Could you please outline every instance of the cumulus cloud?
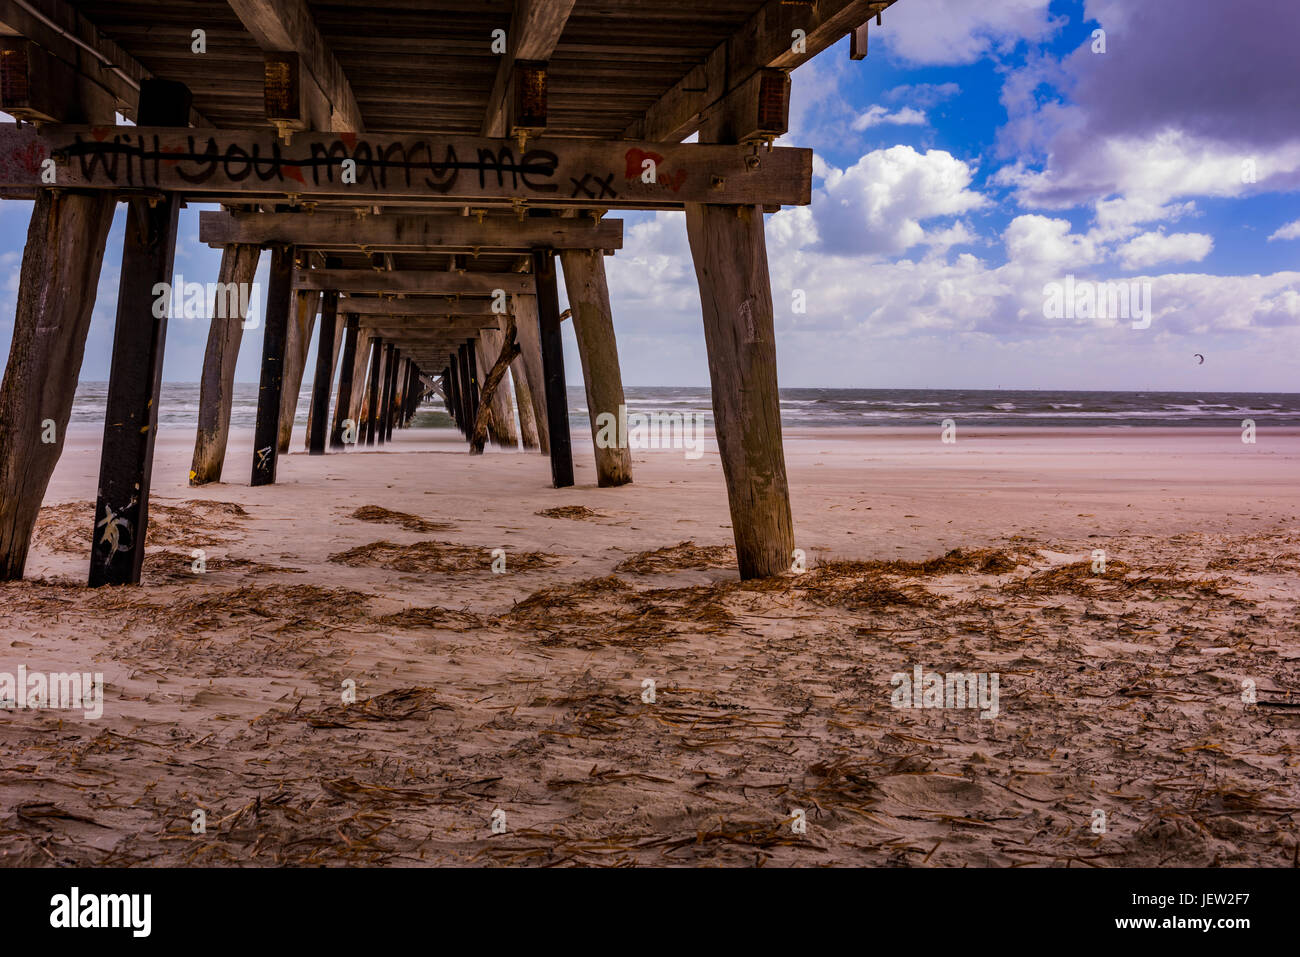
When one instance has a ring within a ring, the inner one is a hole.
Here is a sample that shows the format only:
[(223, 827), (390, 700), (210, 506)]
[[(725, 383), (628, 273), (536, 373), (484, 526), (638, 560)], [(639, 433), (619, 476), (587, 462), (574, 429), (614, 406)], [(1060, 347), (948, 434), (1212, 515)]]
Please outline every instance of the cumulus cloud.
[(1268, 241), (1300, 239), (1300, 218), (1282, 226), (1274, 232), (1268, 237)]
[(1207, 234), (1197, 233), (1182, 233), (1166, 234), (1158, 231), (1145, 233), (1134, 238), (1119, 248), (1118, 255), (1121, 265), (1126, 269), (1140, 269), (1163, 263), (1188, 262), (1200, 262), (1213, 250), (1213, 238)]
[(927, 83), (898, 85), (883, 94), (883, 98), (890, 102), (905, 102), (924, 109), (933, 107), (960, 94), (961, 88), (956, 82), (947, 82), (940, 84)]
[(913, 63), (931, 65), (972, 63), (984, 56), (1008, 52), (1022, 40), (1041, 40), (1051, 35), (1060, 25), (1049, 14), (1050, 0), (928, 0), (924, 3), (900, 2), (886, 12), (882, 32), (883, 41), (893, 53)]
[(878, 104), (872, 106), (865, 112), (856, 117), (851, 125), (852, 130), (860, 132), (877, 125), (926, 125), (927, 121), (925, 113), (911, 107), (904, 107), (892, 113), (884, 106)]
[[(908, 145), (869, 152), (845, 171), (827, 166), (822, 188), (815, 192), (816, 225), (804, 227), (807, 235), (814, 230), (823, 251), (847, 255), (899, 255), (926, 240), (925, 221), (943, 217), (957, 216), (984, 206), (987, 198), (970, 188), (974, 169), (944, 150), (917, 151)], [(776, 214), (775, 221), (790, 214), (810, 216), (793, 210)]]

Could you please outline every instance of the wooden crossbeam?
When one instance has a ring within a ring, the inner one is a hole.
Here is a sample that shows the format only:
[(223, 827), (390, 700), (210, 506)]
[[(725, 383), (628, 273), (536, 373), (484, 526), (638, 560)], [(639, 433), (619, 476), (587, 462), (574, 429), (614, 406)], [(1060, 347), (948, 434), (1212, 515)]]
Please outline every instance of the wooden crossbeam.
[(496, 316), (491, 299), (445, 298), (408, 298), (400, 300), (393, 300), (370, 297), (349, 296), (341, 301), (340, 311), (346, 314), (350, 313), (363, 317), (379, 316), (402, 317), (435, 317), (456, 316), (461, 317)]
[(768, 0), (738, 32), (716, 47), (703, 63), (691, 70), (624, 131), (626, 138), (678, 142), (699, 128), (707, 112), (722, 110), (722, 100), (763, 69), (793, 70), (890, 5), (895, 0), (819, 0), (815, 3), (791, 3), (786, 0)]
[[(299, 59), (295, 65), (301, 88), (299, 94), (326, 106), (328, 128), (337, 131), (357, 132), (365, 128), (349, 81), (316, 26), (306, 0), (228, 0), (229, 4), (262, 50), (269, 54), (295, 53)], [(273, 63), (289, 65), (293, 62), (281, 57), (268, 57), (268, 75)], [(297, 118), (307, 127), (312, 123), (310, 116)], [(311, 102), (307, 106), (310, 114)]]
[(511, 22), (507, 32), (506, 53), (501, 56), (481, 129), (482, 136), (501, 137), (507, 135), (508, 95), (513, 92), (513, 79), (516, 75), (515, 66), (517, 61), (544, 61), (549, 59), (558, 42), (573, 8), (575, 0), (515, 0)]
[(263, 245), (278, 242), (290, 242), (302, 248), (333, 249), (356, 247), (368, 250), (414, 251), (471, 250), (524, 252), (534, 247), (620, 249), (623, 244), (623, 221), (618, 219), (577, 219), (529, 218), (521, 222), (513, 217), (489, 217), (480, 222), (474, 217), (396, 214), (369, 215), (361, 218), (349, 213), (317, 212), (313, 214), (201, 212), (199, 233), (200, 241), (217, 248), (239, 243)]
[[(143, 127), (0, 127), (0, 190), (32, 194), (42, 187), (167, 190), (190, 196), (340, 197), (363, 202), (418, 198), (431, 204), (518, 204), (562, 207), (671, 209), (690, 203), (750, 205), (807, 205), (811, 199), (812, 150), (783, 148), (760, 152), (741, 146), (542, 138), (521, 152), (512, 142), (455, 136), (303, 133), (284, 146), (272, 131), (186, 131)], [(55, 183), (42, 181), (42, 161), (55, 159)]]
[(512, 273), (457, 273), (441, 271), (408, 270), (391, 272), (365, 269), (312, 269), (297, 271), (294, 285), (301, 289), (380, 293), (402, 293), (436, 295), (467, 295), (492, 296), (498, 291), (532, 294), (536, 283), (531, 275)]
[[(136, 120), (140, 83), (153, 75), (114, 42), (101, 34), (91, 21), (81, 14), (66, 0), (26, 0), (23, 4), (10, 0), (0, 0), (0, 34), (26, 37), (79, 73), (82, 79), (98, 87), (114, 99), (116, 112), (132, 120)], [(191, 108), (189, 122), (195, 126), (212, 126), (207, 118)], [(75, 121), (77, 117), (60, 116), (52, 118), (62, 122)]]

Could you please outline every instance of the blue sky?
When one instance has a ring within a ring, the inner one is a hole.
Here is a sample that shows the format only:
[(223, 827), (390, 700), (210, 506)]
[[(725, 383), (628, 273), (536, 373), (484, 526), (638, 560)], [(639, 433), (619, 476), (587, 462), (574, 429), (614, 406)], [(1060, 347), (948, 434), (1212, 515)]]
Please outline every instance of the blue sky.
[[(767, 217), (781, 384), (789, 386), (1227, 390), (1297, 391), (1300, 352), (1300, 83), (1294, 65), (1300, 20), (1280, 0), (1240, 0), (1226, 16), (1220, 0), (899, 0), (870, 31), (870, 55), (851, 62), (846, 39), (794, 73), (791, 131), (780, 143), (815, 149), (814, 204)], [(708, 382), (698, 295), (681, 213), (626, 213), (625, 250), (607, 262), (625, 381), (635, 385), (700, 385)], [(1143, 330), (1113, 316), (1053, 319), (1044, 316), (1044, 285), (1071, 275), (1082, 281), (1150, 282), (1153, 322)], [(121, 206), (104, 266), (82, 379), (106, 379), (120, 255)], [(0, 345), (7, 349), (29, 204), (0, 203)], [(197, 380), (206, 337), (206, 320), (172, 320), (163, 375), (172, 382)], [(219, 255), (197, 243), (197, 207), (183, 211), (175, 270), (191, 281), (215, 280)], [(247, 333), (237, 377), (256, 381), (261, 331)], [(573, 384), (582, 376), (571, 331), (566, 331), (566, 364)], [(1246, 160), (1255, 163), (1254, 183), (1241, 174)], [(1095, 51), (1097, 29), (1105, 30), (1105, 52)], [(796, 290), (802, 291), (807, 311), (795, 311)]]

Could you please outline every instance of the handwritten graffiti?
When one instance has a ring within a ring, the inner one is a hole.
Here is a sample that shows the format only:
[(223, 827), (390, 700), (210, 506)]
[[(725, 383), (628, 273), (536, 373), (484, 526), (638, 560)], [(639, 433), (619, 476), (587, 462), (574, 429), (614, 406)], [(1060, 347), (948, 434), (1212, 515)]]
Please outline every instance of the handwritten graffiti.
[[(133, 540), (131, 523), (125, 518), (115, 514), (111, 507), (105, 506), (106, 516), (97, 523), (96, 528), (103, 528), (103, 532), (97, 545), (101, 546), (108, 545), (108, 550), (104, 558), (105, 565), (109, 563), (116, 553), (129, 551), (133, 546)], [(123, 532), (127, 538), (123, 542)]]
[(220, 146), (217, 136), (188, 135), (185, 147), (163, 146), (161, 135), (114, 132), (112, 127), (92, 130), (89, 139), (79, 134), (62, 152), (64, 161), (76, 164), (85, 182), (131, 187), (157, 185), (165, 166), (186, 183), (200, 185), (219, 177), (236, 184), (251, 179), (292, 189), (293, 183), (318, 187), (336, 182), (346, 158), (356, 162), (356, 182), (378, 190), (399, 186), (446, 194), (458, 186), (463, 175), (476, 176), (478, 188), (505, 187), (541, 193), (557, 192), (558, 155), (543, 149), (529, 149), (517, 157), (512, 147), (477, 148), (473, 159), (461, 159), (452, 143), (436, 146), (424, 139), (375, 144), (348, 133), (327, 143), (311, 142), (307, 151), (294, 153), (276, 141), (246, 145), (230, 142)]
[[(581, 179), (570, 177), (574, 187), (571, 197), (577, 198), (580, 192), (587, 198), (594, 199), (607, 197), (612, 198), (617, 198), (617, 194), (610, 185), (614, 178), (615, 174), (611, 173), (603, 179), (587, 172)], [(589, 184), (594, 184), (599, 188), (599, 192), (593, 190)]]

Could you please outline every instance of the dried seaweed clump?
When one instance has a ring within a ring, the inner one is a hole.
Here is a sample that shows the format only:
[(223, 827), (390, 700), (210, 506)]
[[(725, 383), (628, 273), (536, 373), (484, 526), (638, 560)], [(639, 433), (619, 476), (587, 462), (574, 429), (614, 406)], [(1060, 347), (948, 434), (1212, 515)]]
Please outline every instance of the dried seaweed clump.
[(431, 522), (409, 513), (393, 511), (376, 505), (365, 505), (355, 510), (349, 517), (357, 520), (385, 524), (395, 524), (410, 530), (422, 533), (444, 530), (455, 527), (447, 523), (439, 523)]
[(878, 572), (911, 577), (927, 577), (960, 574), (980, 574), (995, 575), (1009, 573), (1021, 565), (1022, 553), (990, 548), (970, 549), (956, 548), (941, 556), (921, 561), (879, 560), (861, 563)]
[(376, 624), (389, 628), (421, 628), (438, 627), (456, 631), (465, 631), (482, 627), (483, 621), (481, 617), (471, 612), (448, 609), (436, 606), (410, 608), (378, 618)]
[[(190, 554), (168, 550), (148, 552), (144, 560), (142, 580), (147, 584), (166, 585), (204, 582), (203, 574), (193, 571), (194, 560)], [(266, 564), (238, 557), (206, 557), (204, 565), (204, 573), (240, 570), (250, 575), (280, 573), (304, 574), (304, 569)]]
[(563, 506), (555, 507), (536, 512), (538, 516), (550, 518), (559, 518), (577, 520), (589, 520), (607, 517), (601, 513), (584, 506), (578, 505), (574, 506)]
[[(355, 567), (375, 567), (402, 572), (462, 573), (491, 570), (492, 558), (490, 549), (429, 540), (406, 545), (383, 541), (360, 546), (329, 556), (329, 562)], [(507, 567), (511, 572), (554, 566), (556, 559), (552, 556), (538, 552), (512, 552), (506, 554)]]
[(539, 616), (545, 618), (562, 611), (576, 611), (589, 602), (600, 600), (616, 600), (626, 597), (632, 590), (628, 584), (615, 576), (582, 580), (572, 584), (543, 588), (516, 603), (504, 617), (517, 620), (530, 620)]
[[(146, 546), (175, 546), (196, 547), (228, 544), (235, 529), (231, 522), (248, 518), (248, 512), (237, 503), (201, 500), (186, 501), (177, 505), (167, 504), (155, 498), (149, 502), (149, 524), (146, 540)], [(95, 509), (94, 502), (75, 502), (41, 508), (32, 538), (32, 545), (53, 551), (90, 553)]]
[(803, 593), (809, 600), (822, 605), (852, 608), (898, 606), (927, 606), (941, 603), (943, 599), (917, 584), (897, 584), (880, 571), (881, 562), (830, 561), (821, 563), (807, 572), (793, 577), (772, 580), (784, 583), (793, 591)]
[(307, 723), (320, 728), (347, 728), (369, 723), (381, 723), (414, 720), (427, 720), (434, 710), (452, 710), (451, 706), (440, 702), (432, 689), (420, 687), (409, 687), (379, 694), (350, 705), (338, 705), (307, 713), (301, 716)]
[(736, 562), (735, 549), (729, 546), (700, 546), (689, 540), (675, 545), (651, 551), (644, 551), (615, 565), (614, 571), (635, 574), (647, 574), (676, 571), (685, 569), (732, 568)]
[(281, 622), (280, 630), (298, 627), (324, 627), (358, 619), (366, 613), (367, 597), (359, 592), (308, 585), (269, 584), (262, 586), (250, 585), (188, 597), (170, 598), (165, 605), (155, 605), (156, 613), (155, 623), (161, 627), (214, 628), (248, 619)]

